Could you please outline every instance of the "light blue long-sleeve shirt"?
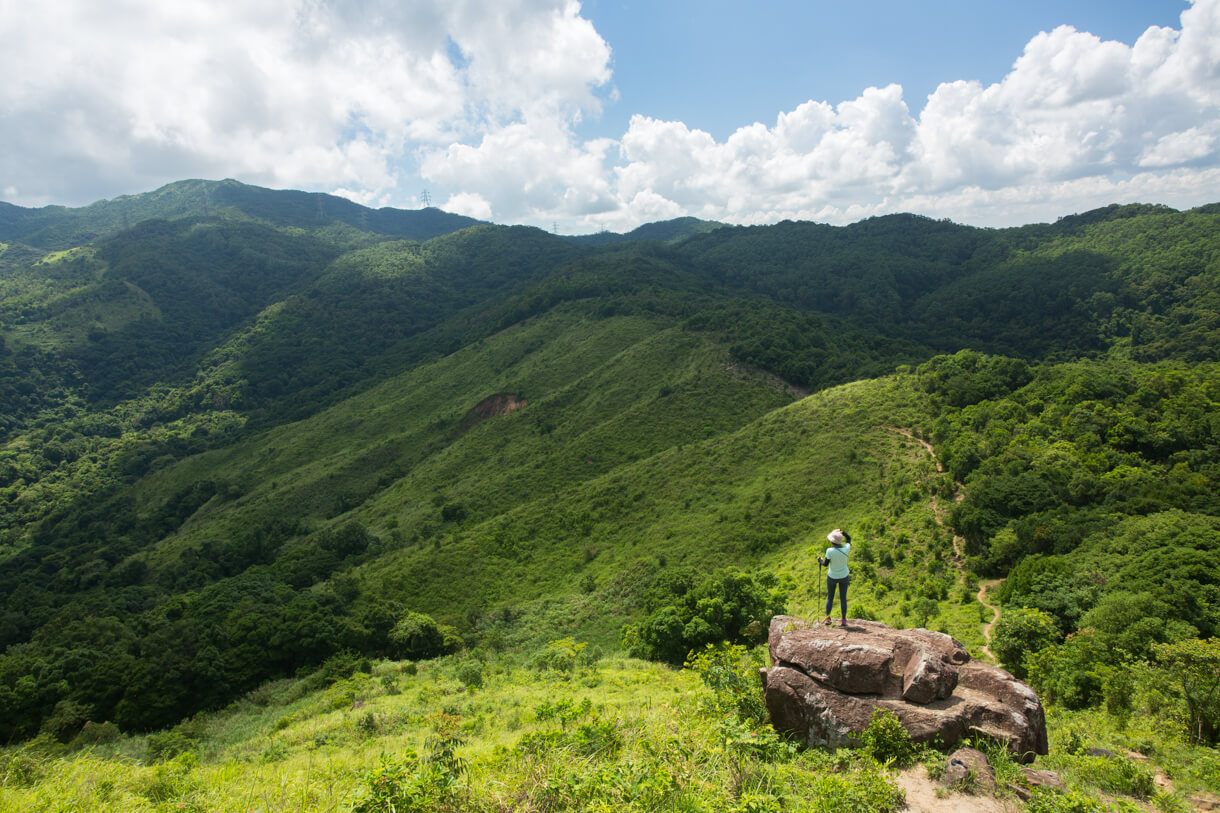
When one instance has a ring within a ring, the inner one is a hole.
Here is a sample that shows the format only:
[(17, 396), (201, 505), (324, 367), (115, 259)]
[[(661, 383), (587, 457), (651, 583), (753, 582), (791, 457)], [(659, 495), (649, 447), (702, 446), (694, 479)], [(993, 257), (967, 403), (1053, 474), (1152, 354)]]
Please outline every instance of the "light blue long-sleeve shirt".
[(845, 543), (840, 548), (831, 547), (826, 550), (825, 558), (828, 562), (828, 577), (838, 579), (844, 578), (849, 576), (848, 562), (848, 556), (851, 547), (851, 543)]

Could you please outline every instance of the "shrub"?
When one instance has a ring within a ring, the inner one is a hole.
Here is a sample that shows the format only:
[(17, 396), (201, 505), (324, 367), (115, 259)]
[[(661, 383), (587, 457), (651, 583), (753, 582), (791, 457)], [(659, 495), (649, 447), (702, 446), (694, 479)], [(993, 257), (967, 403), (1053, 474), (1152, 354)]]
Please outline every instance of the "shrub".
[(1105, 807), (1097, 800), (1074, 791), (1062, 792), (1044, 788), (1035, 788), (1032, 793), (1032, 797), (1027, 803), (1026, 809), (1027, 813), (1104, 813)]
[[(182, 753), (159, 765), (144, 779), (140, 792), (153, 803), (162, 803), (180, 800), (198, 789), (199, 783), (193, 772), (199, 763), (192, 753)], [(193, 803), (188, 808), (184, 802), (179, 809), (198, 809)]]
[(46, 771), (44, 760), (35, 755), (28, 747), (21, 750), (0, 756), (0, 787), (31, 787), (38, 783)]
[(57, 702), (51, 714), (42, 722), (42, 730), (61, 742), (67, 742), (79, 733), (93, 714), (92, 707), (66, 699)]
[(146, 746), (146, 761), (152, 763), (170, 760), (195, 749), (198, 745), (197, 741), (179, 729), (174, 729), (149, 735)]
[(394, 657), (416, 660), (433, 658), (446, 653), (445, 633), (432, 617), (422, 613), (408, 612), (395, 625), (388, 636)]
[(875, 710), (868, 726), (861, 736), (861, 747), (879, 762), (891, 762), (900, 767), (906, 767), (917, 761), (925, 749), (912, 740), (909, 733), (898, 718), (889, 710)]
[(1061, 633), (1054, 619), (1047, 613), (1039, 609), (1017, 608), (1003, 613), (993, 632), (991, 647), (1003, 666), (1015, 676), (1023, 680), (1028, 678), (1026, 656), (1061, 640)]
[(73, 748), (80, 748), (114, 742), (120, 738), (121, 733), (117, 725), (111, 722), (107, 721), (102, 723), (87, 722), (71, 743)]
[(383, 754), (377, 768), (367, 773), (350, 806), (351, 813), (422, 813), (438, 810), (448, 797), (448, 785), (443, 780), (443, 771), (436, 765), (421, 762), (412, 755), (394, 758)]
[(903, 807), (906, 801), (905, 793), (875, 761), (866, 756), (862, 759), (856, 759), (850, 770), (840, 773), (822, 773), (813, 781), (813, 803), (809, 808), (819, 810), (832, 810), (838, 813), (890, 813)]
[(763, 664), (760, 654), (739, 645), (721, 643), (708, 645), (698, 652), (693, 652), (685, 665), (699, 676), (705, 685), (712, 690), (711, 708), (715, 714), (735, 714), (743, 721), (763, 722), (768, 718), (758, 671)]
[(475, 658), (469, 658), (458, 665), (456, 672), (456, 676), (459, 681), (468, 688), (482, 688), (484, 681), (484, 666), (482, 662)]
[(1091, 630), (1084, 630), (1068, 636), (1064, 643), (1050, 646), (1028, 655), (1024, 661), (1028, 671), (1028, 681), (1044, 700), (1072, 709), (1079, 709), (1098, 704), (1103, 698), (1101, 677), (1095, 666), (1106, 661), (1107, 654)]
[(757, 644), (765, 640), (770, 617), (784, 612), (785, 595), (773, 573), (748, 574), (730, 567), (684, 588), (681, 594), (673, 595), (668, 603), (657, 607), (641, 623), (624, 627), (624, 642), (627, 648), (650, 659), (681, 665), (692, 650), (724, 641), (735, 644)]
[(550, 641), (545, 648), (533, 656), (530, 663), (534, 668), (543, 671), (554, 671), (566, 674), (573, 672), (578, 666), (583, 664), (582, 656), (587, 647), (585, 643), (575, 641), (572, 637)]
[(1073, 759), (1071, 765), (1074, 773), (1089, 784), (1109, 793), (1116, 793), (1143, 798), (1151, 796), (1155, 789), (1153, 774), (1131, 760), (1117, 757), (1080, 756)]

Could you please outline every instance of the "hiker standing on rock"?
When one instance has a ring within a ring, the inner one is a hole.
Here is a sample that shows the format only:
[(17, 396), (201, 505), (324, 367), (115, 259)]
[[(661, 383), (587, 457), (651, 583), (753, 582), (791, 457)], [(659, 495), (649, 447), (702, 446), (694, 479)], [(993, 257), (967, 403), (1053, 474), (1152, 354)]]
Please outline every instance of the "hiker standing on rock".
[(827, 567), (827, 586), (826, 617), (823, 623), (827, 625), (831, 624), (831, 614), (836, 588), (839, 592), (841, 613), (840, 626), (846, 625), (847, 605), (847, 591), (850, 579), (848, 564), (848, 557), (851, 547), (851, 536), (840, 529), (835, 529), (826, 536), (832, 547), (826, 549), (825, 557), (818, 557), (819, 564)]

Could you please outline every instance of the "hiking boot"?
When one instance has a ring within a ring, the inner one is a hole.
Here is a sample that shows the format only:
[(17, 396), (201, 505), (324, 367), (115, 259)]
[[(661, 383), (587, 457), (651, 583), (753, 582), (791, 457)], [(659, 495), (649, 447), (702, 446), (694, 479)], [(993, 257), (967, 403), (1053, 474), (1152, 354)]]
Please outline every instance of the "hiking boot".
[(824, 619), (823, 624), (828, 626), (832, 624), (832, 620), (829, 616)]
[(847, 622), (847, 619), (843, 618), (843, 619), (838, 620), (837, 625), (841, 627), (846, 626)]

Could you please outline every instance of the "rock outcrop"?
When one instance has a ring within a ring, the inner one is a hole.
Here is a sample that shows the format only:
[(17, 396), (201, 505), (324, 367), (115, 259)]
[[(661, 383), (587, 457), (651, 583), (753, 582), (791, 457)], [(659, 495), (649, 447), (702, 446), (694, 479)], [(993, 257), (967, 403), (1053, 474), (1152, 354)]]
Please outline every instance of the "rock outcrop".
[(878, 708), (893, 711), (915, 741), (933, 742), (951, 747), (973, 733), (1004, 741), (1013, 757), (1026, 762), (1048, 751), (1044, 712), (1035, 691), (1005, 671), (971, 658), (961, 643), (947, 635), (922, 629), (898, 630), (877, 622), (852, 620), (844, 627), (821, 626), (788, 616), (777, 616), (771, 621), (769, 641), (771, 668), (762, 670), (766, 704), (775, 729), (795, 736), (811, 746), (853, 746)]

